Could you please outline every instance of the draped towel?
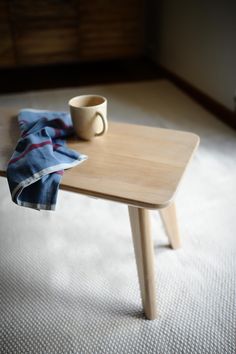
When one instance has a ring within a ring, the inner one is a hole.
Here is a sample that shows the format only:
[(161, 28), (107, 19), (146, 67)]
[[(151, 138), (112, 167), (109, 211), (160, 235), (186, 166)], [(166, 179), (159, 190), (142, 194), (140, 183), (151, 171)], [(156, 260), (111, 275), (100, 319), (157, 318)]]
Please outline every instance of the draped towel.
[(81, 163), (88, 158), (87, 156), (67, 148), (65, 138), (73, 134), (73, 127), (69, 113), (63, 112), (55, 112), (42, 110), (24, 109), (19, 112), (18, 119), (19, 126), (21, 133), (21, 137), (18, 142), (14, 152), (8, 164), (7, 171), (7, 178), (13, 202), (19, 205), (36, 209), (55, 210), (56, 203), (59, 185), (64, 169), (68, 169)]

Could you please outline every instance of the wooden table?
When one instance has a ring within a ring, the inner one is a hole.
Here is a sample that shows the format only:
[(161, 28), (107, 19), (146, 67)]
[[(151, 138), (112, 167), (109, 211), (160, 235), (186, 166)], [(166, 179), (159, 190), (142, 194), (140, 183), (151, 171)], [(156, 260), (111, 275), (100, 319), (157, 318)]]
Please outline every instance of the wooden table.
[[(150, 232), (149, 209), (159, 209), (171, 245), (173, 249), (180, 246), (180, 242), (174, 201), (176, 193), (183, 175), (190, 160), (199, 143), (199, 137), (193, 133), (144, 126), (119, 123), (110, 123), (108, 133), (103, 137), (95, 138), (92, 142), (80, 141), (75, 138), (68, 140), (69, 147), (88, 155), (89, 159), (84, 163), (65, 172), (60, 188), (65, 190), (108, 200), (124, 203), (128, 206), (141, 295), (144, 311), (148, 319), (155, 319), (157, 315), (156, 304), (154, 255), (153, 243)], [(19, 134), (14, 110), (0, 110), (0, 175), (5, 176), (6, 167), (15, 145)]]

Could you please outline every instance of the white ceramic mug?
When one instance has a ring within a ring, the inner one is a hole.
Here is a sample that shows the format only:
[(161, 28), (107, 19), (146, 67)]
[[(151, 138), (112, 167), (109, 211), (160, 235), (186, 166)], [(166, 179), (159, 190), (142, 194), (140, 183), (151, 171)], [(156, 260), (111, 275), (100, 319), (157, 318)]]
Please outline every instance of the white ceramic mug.
[(70, 112), (75, 132), (79, 138), (86, 140), (90, 140), (95, 137), (104, 135), (107, 131), (108, 127), (107, 118), (107, 98), (97, 95), (82, 95), (71, 98), (68, 103), (70, 108)]

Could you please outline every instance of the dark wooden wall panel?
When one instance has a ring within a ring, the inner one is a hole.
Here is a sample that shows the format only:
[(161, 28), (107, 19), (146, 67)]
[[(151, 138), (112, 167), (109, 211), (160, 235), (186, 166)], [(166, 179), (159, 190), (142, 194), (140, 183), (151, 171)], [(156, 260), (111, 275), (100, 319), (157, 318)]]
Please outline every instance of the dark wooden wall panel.
[(79, 27), (80, 49), (80, 57), (87, 60), (100, 59), (121, 58), (140, 55), (143, 51), (144, 45), (144, 34), (145, 25), (144, 2), (141, 0), (121, 0), (117, 3), (110, 0), (99, 0), (93, 1), (93, 7), (90, 1), (82, 0), (79, 3), (80, 22)]
[(10, 22), (8, 14), (8, 5), (7, 1), (1, 0), (0, 3), (0, 66), (4, 66), (8, 67), (15, 66), (16, 62), (15, 63), (14, 46), (12, 35), (12, 31)]
[(34, 21), (36, 19), (49, 19), (74, 18), (77, 16), (77, 1), (73, 0), (13, 0), (8, 0), (11, 8), (11, 13), (14, 19)]
[(78, 36), (77, 23), (78, 19), (77, 8), (77, 3), (73, 0), (39, 0), (35, 1), (25, 0), (10, 0), (10, 14), (12, 21), (14, 36), (16, 57), (18, 65), (32, 65), (74, 61), (78, 60)]
[(140, 56), (144, 51), (145, 17), (144, 0), (121, 0), (117, 2), (109, 0), (39, 0), (35, 1), (27, 0), (0, 1), (0, 34), (1, 38), (0, 61), (0, 66), (19, 65), (17, 66), (69, 62), (114, 59)]
[(65, 62), (78, 59), (78, 41), (77, 30), (73, 27), (60, 27), (60, 26), (51, 28), (50, 26), (44, 27), (36, 25), (29, 27), (23, 27), (17, 31), (15, 38), (16, 52), (18, 64), (32, 64)]

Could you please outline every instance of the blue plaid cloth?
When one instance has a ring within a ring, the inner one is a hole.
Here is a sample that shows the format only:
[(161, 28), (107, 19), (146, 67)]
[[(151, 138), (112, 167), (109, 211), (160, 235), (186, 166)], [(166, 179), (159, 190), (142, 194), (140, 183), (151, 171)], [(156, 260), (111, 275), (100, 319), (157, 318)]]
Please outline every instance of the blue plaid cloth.
[(21, 137), (18, 142), (15, 150), (8, 164), (7, 171), (7, 178), (13, 202), (19, 205), (39, 210), (55, 210), (56, 203), (59, 185), (64, 169), (68, 169), (81, 163), (88, 158), (87, 156), (66, 148), (65, 138), (73, 134), (73, 129), (70, 114), (63, 112), (56, 112), (28, 109), (24, 109), (19, 112), (18, 121), (21, 133)]

